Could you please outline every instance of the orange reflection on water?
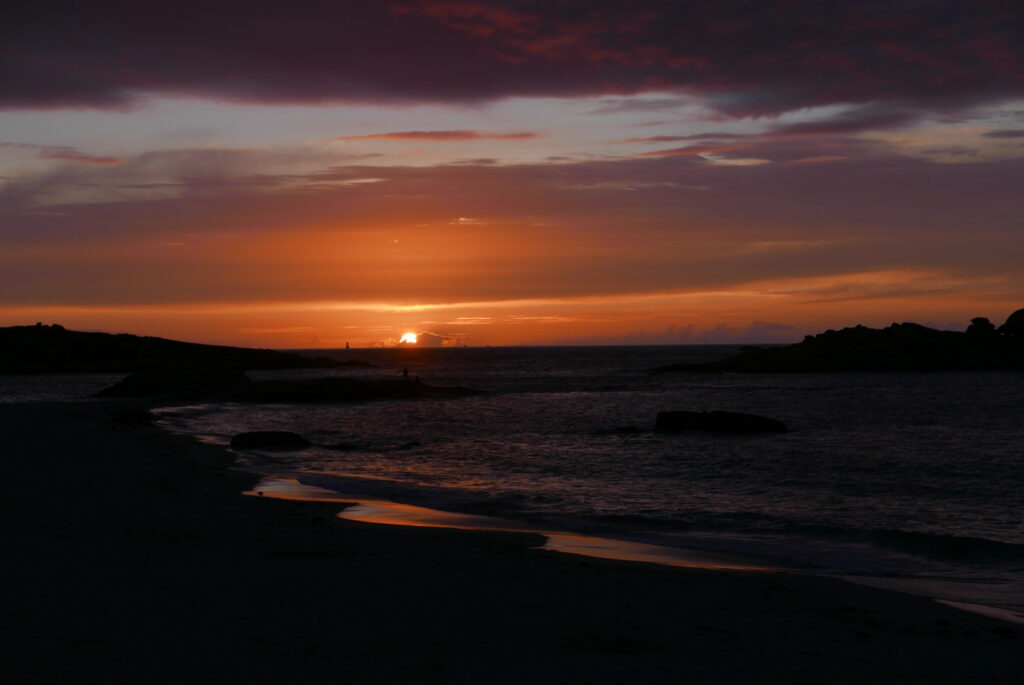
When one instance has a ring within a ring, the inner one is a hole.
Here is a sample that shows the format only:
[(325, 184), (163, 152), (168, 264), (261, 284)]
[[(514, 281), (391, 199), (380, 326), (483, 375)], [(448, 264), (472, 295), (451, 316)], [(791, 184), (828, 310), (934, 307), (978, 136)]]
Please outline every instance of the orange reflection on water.
[(344, 519), (368, 523), (417, 527), (450, 528), (468, 530), (527, 533), (543, 535), (547, 540), (539, 549), (606, 559), (653, 563), (678, 567), (751, 571), (777, 571), (782, 570), (759, 564), (756, 560), (692, 550), (583, 535), (529, 527), (521, 523), (495, 517), (441, 511), (359, 495), (348, 496), (318, 487), (301, 484), (298, 480), (264, 477), (254, 489), (243, 493), (292, 500), (334, 502), (350, 504), (337, 516)]

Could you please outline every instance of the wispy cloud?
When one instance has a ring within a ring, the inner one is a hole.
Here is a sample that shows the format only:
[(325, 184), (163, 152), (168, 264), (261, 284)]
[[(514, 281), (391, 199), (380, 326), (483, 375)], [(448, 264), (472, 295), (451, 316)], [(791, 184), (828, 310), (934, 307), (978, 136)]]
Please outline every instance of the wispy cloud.
[(23, 149), (33, 151), (38, 159), (62, 161), (72, 163), (105, 166), (116, 165), (124, 163), (123, 159), (110, 156), (100, 156), (84, 153), (71, 146), (60, 146), (4, 142), (0, 142), (0, 147)]
[(1024, 129), (998, 129), (983, 133), (982, 135), (986, 137), (1011, 139), (1016, 138), (1024, 138)]
[(693, 145), (676, 148), (657, 150), (638, 154), (637, 157), (669, 157), (692, 156), (719, 153), (736, 149), (741, 146), (735, 145)]
[(526, 140), (542, 137), (538, 132), (497, 132), (473, 130), (430, 130), (428, 131), (405, 131), (353, 136), (340, 136), (335, 140), (404, 140), (430, 142), (455, 142), (485, 140)]

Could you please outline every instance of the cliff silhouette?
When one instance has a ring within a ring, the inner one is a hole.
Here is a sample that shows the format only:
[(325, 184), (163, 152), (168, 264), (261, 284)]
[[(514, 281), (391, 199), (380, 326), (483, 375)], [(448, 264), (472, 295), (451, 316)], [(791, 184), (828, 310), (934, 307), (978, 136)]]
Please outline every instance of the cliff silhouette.
[(325, 358), (272, 350), (198, 344), (146, 336), (70, 331), (59, 325), (33, 325), (0, 328), (0, 374), (31, 374), (88, 372), (99, 373), (141, 372), (164, 367), (184, 365), (237, 370), (308, 368), (329, 368), (354, 364), (369, 365), (364, 362), (341, 362)]
[(985, 317), (976, 317), (965, 332), (939, 330), (912, 323), (895, 323), (883, 329), (873, 329), (861, 325), (807, 336), (801, 343), (783, 347), (749, 347), (733, 357), (712, 362), (676, 364), (649, 369), (651, 373), (688, 372), (708, 373), (727, 372), (754, 373), (819, 372), (902, 372), (992, 370), (1024, 370), (1024, 308), (1015, 312), (998, 328)]

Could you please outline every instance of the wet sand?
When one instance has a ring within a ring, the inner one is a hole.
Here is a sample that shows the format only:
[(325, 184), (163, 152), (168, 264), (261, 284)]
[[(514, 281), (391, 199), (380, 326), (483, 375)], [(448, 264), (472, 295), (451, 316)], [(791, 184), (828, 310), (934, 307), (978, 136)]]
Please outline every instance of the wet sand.
[(4, 570), (0, 675), (15, 683), (99, 682), (108, 683), (257, 682), (486, 683), (678, 683), (926, 683), (1017, 683), (1024, 666), (1024, 628), (909, 595), (794, 574), (701, 569), (586, 558), (537, 549), (545, 539), (535, 534), (383, 525), (339, 518), (337, 503), (241, 496), (258, 478), (230, 470), (231, 453), (157, 428), (117, 421), (118, 403), (100, 402), (0, 406), (4, 476), (0, 483), (7, 540)]

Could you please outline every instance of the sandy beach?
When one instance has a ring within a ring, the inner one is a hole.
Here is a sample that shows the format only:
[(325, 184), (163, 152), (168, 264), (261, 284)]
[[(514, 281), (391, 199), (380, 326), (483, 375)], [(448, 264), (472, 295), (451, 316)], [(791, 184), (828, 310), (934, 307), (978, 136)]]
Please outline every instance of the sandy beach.
[(149, 425), (125, 421), (122, 402), (89, 402), (0, 405), (3, 434), (3, 511), (9, 541), (4, 565), (2, 669), (6, 683), (180, 683), (184, 682), (575, 683), (1006, 683), (1017, 682), (1024, 667), (1023, 627), (959, 610), (922, 598), (799, 574), (689, 569), (581, 557), (533, 549), (544, 541), (537, 535), (392, 526), (339, 519), (337, 504), (241, 496), (258, 478), (231, 469), (231, 453)]

